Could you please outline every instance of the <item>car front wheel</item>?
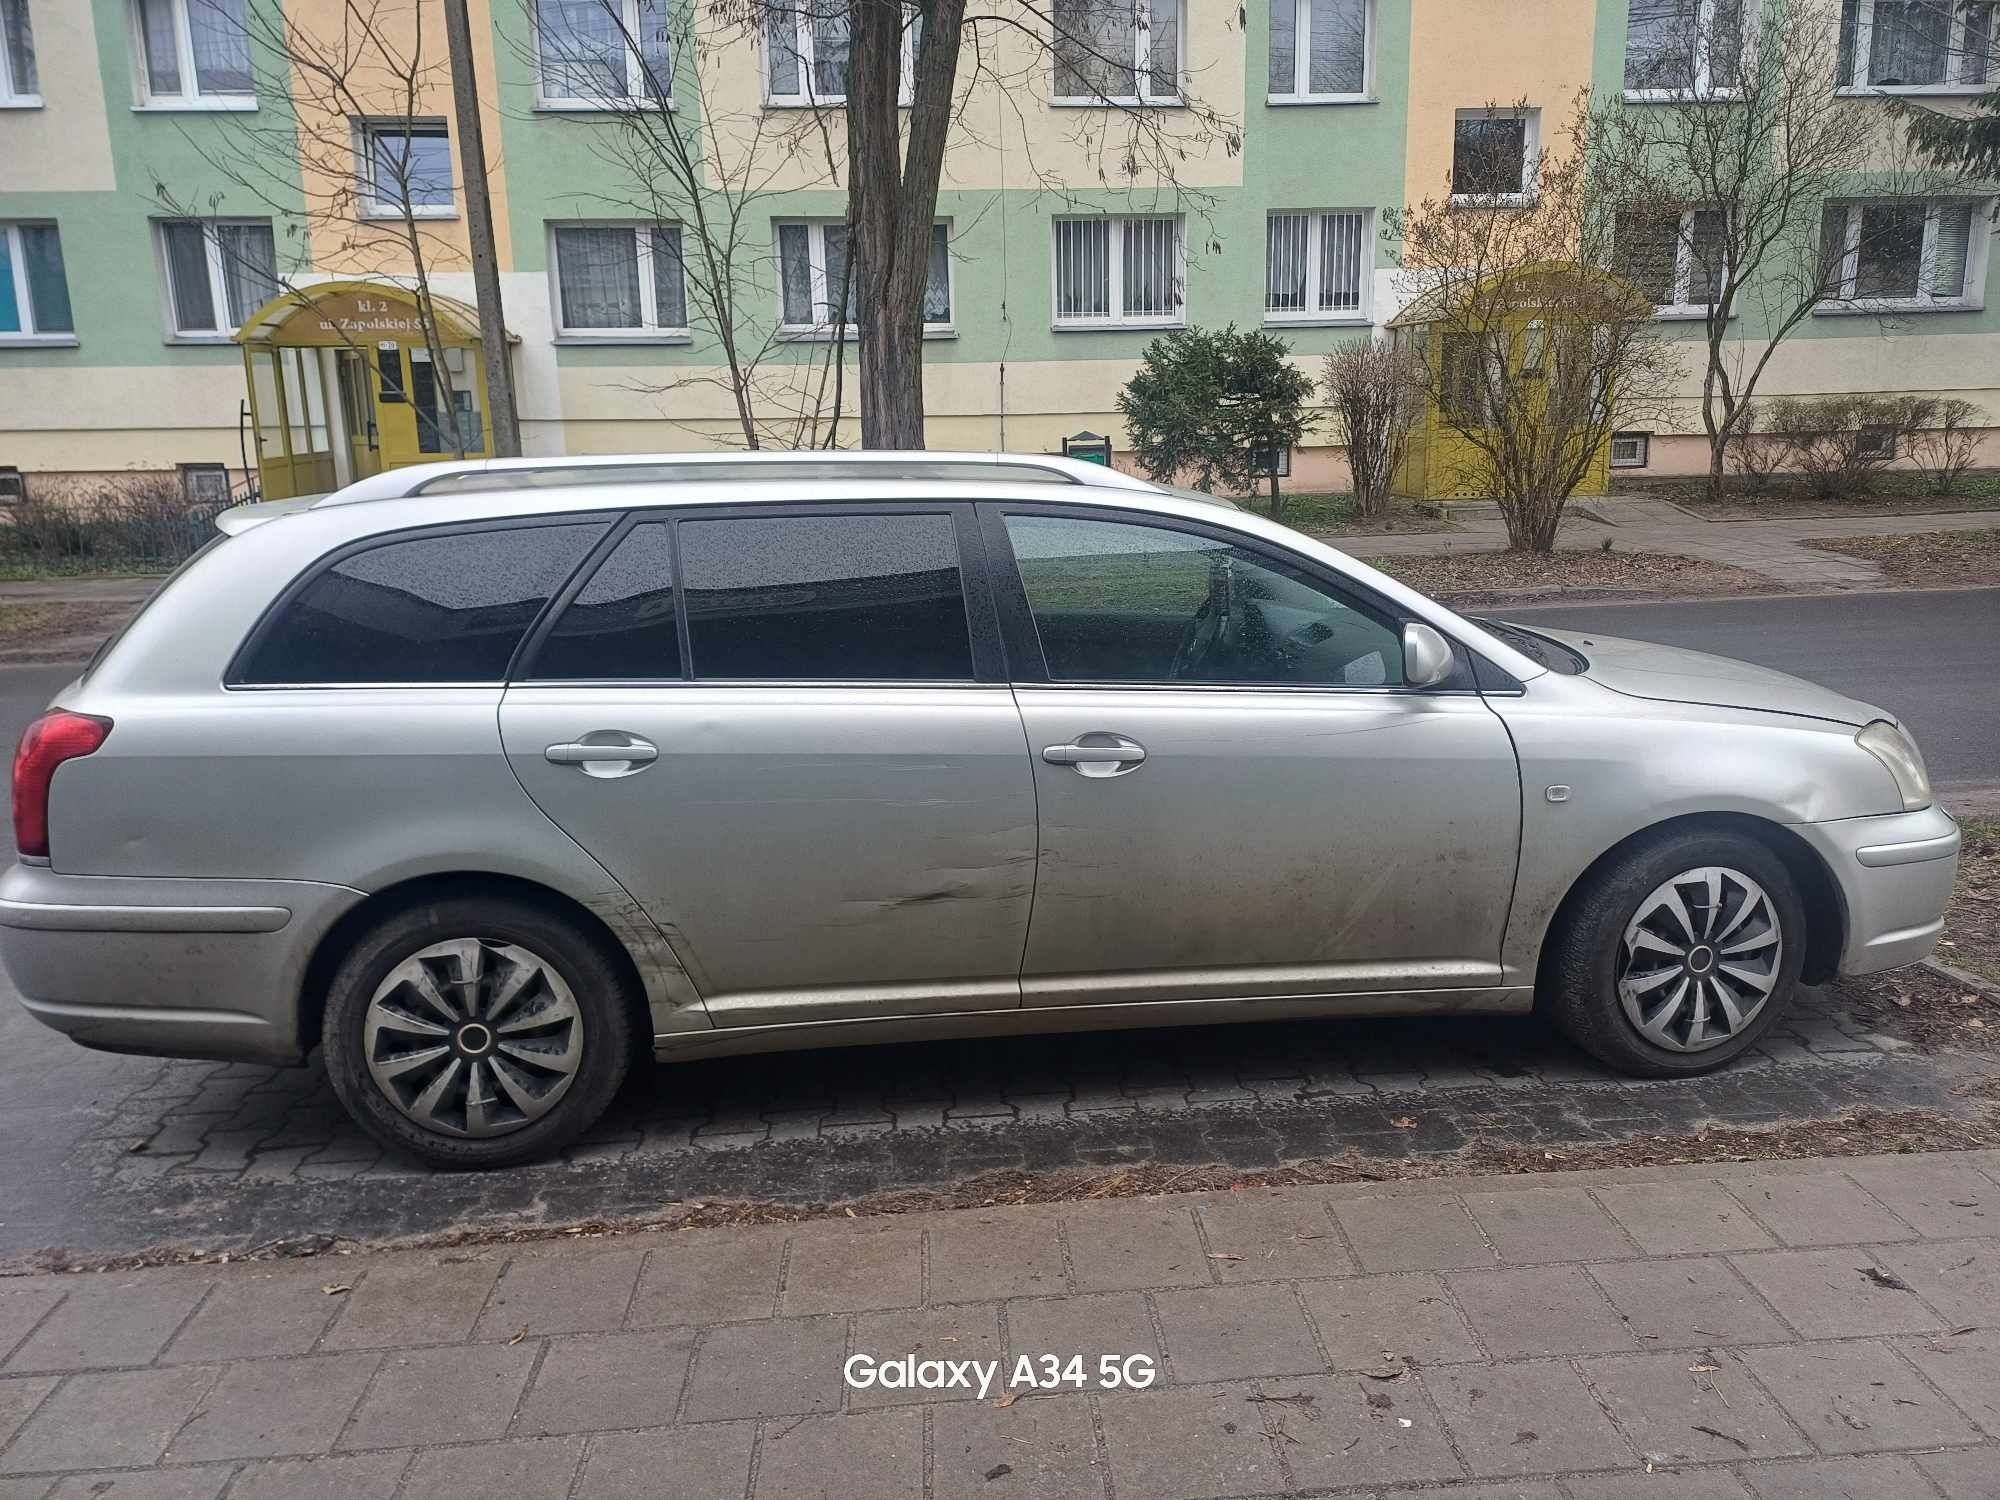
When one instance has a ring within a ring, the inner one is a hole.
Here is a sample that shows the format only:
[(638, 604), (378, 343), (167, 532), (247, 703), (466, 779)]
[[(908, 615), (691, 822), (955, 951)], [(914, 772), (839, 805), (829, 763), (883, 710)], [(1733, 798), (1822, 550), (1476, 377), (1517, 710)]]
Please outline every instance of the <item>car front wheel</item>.
[(348, 1111), (376, 1138), (435, 1165), (458, 1169), (502, 1166), (545, 1156), (571, 1141), (603, 1113), (625, 1076), (634, 1047), (627, 982), (596, 941), (556, 915), (516, 901), (455, 898), (423, 904), (388, 918), (356, 941), (332, 978), (322, 1032), (330, 1081)]
[(1559, 1027), (1586, 1051), (1623, 1072), (1656, 1077), (1684, 1076), (1713, 1070), (1754, 1045), (1789, 1005), (1803, 959), (1805, 924), (1795, 884), (1781, 860), (1756, 840), (1736, 834), (1687, 829), (1643, 841), (1594, 877), (1562, 913), (1542, 965), (1540, 999)]

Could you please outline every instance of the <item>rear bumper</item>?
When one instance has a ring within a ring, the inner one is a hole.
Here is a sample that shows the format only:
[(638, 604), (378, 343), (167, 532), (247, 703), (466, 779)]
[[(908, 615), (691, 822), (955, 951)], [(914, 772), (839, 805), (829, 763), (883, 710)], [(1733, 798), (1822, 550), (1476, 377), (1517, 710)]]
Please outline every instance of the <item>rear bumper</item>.
[(119, 878), (64, 875), (18, 862), (0, 876), (0, 963), (30, 1015), (88, 1047), (165, 1056), (296, 1061), (313, 1042), (299, 1033), (299, 998), (305, 967), (321, 937), (363, 894), (345, 887), (308, 882)]
[(1953, 887), (1960, 845), (1959, 827), (1949, 814), (1935, 806), (1917, 812), (1798, 825), (1793, 829), (1815, 847), (1839, 884), (1846, 909), (1846, 935), (1838, 971), (1843, 975), (1862, 975), (1914, 963), (1932, 953), (1942, 932), (1945, 908)]

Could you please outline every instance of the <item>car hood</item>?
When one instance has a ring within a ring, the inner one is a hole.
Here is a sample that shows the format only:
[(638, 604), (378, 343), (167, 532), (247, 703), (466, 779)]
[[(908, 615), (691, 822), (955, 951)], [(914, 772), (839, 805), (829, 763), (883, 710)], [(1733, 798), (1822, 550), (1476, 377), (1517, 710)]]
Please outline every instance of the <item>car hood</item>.
[(1680, 648), (1586, 632), (1554, 630), (1538, 625), (1530, 628), (1573, 649), (1589, 662), (1584, 675), (1606, 688), (1640, 698), (1792, 714), (1858, 726), (1891, 716), (1874, 706), (1797, 677), (1735, 659)]

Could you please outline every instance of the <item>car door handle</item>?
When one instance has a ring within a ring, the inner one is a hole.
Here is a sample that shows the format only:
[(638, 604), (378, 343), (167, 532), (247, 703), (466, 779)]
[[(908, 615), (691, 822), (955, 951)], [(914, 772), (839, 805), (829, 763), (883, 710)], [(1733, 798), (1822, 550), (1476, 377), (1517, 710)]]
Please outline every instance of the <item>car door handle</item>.
[(608, 775), (627, 774), (657, 761), (659, 753), (656, 745), (640, 737), (619, 732), (600, 732), (581, 741), (552, 744), (545, 748), (544, 759), (553, 764), (580, 766), (589, 774)]
[(1098, 732), (1079, 737), (1076, 742), (1046, 746), (1041, 751), (1042, 760), (1052, 765), (1069, 766), (1085, 776), (1102, 777), (1128, 773), (1146, 760), (1147, 752), (1143, 746), (1123, 736)]

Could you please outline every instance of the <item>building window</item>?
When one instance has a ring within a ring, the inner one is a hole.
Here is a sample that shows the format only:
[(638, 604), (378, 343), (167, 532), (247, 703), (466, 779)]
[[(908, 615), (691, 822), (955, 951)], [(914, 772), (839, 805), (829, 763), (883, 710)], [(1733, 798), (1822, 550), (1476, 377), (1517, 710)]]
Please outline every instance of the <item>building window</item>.
[(269, 221), (171, 220), (157, 224), (166, 277), (172, 331), (176, 336), (222, 338), (234, 333), (250, 316), (279, 294), (273, 231)]
[(1643, 98), (1704, 96), (1732, 92), (1738, 85), (1744, 46), (1744, 0), (1630, 0), (1624, 70), (1625, 93)]
[(1661, 313), (1704, 313), (1719, 300), (1726, 281), (1727, 254), (1722, 213), (1711, 210), (1690, 210), (1679, 213), (1620, 212), (1615, 224), (1613, 270), (1648, 296)]
[(0, 342), (52, 341), (74, 343), (74, 324), (58, 228), (53, 223), (0, 223)]
[(1180, 99), (1180, 0), (1053, 0), (1054, 98), (1060, 103), (1178, 103)]
[(18, 468), (11, 466), (0, 466), (0, 505), (9, 506), (17, 504), (26, 499), (26, 482), (25, 477)]
[(1351, 210), (1325, 213), (1273, 212), (1267, 216), (1266, 284), (1265, 321), (1365, 320), (1365, 294), (1373, 260), (1366, 212)]
[[(797, 5), (775, 5), (766, 12), (766, 98), (774, 106), (838, 105), (845, 102), (849, 47), (849, 24), (846, 0), (798, 0)], [(911, 103), (916, 59), (922, 42), (922, 15), (914, 6), (905, 5), (899, 97), (903, 105)]]
[[(847, 333), (855, 327), (851, 311), (859, 289), (851, 283), (848, 224), (841, 220), (782, 221), (774, 226), (779, 262), (780, 330), (791, 335), (829, 336), (838, 318)], [(925, 333), (932, 336), (950, 336), (953, 322), (953, 293), (949, 225), (941, 222), (933, 225), (924, 308)]]
[(538, 104), (553, 108), (600, 108), (637, 103), (667, 103), (672, 98), (672, 43), (668, 0), (536, 0), (535, 13), (540, 74)]
[(1988, 219), (1986, 205), (1973, 199), (1830, 203), (1824, 212), (1823, 229), (1829, 302), (1859, 304), (1862, 310), (1963, 310), (1981, 306)]
[(1624, 432), (1612, 434), (1609, 461), (1612, 468), (1643, 468), (1648, 466), (1651, 434), (1646, 432)]
[(558, 332), (564, 336), (637, 338), (687, 336), (688, 326), (681, 227), (674, 224), (598, 225), (577, 224), (552, 226)]
[(1484, 109), (1458, 110), (1455, 121), (1452, 179), (1453, 200), (1489, 206), (1522, 205), (1532, 193), (1539, 148), (1539, 109)]
[(249, 108), (255, 105), (247, 0), (134, 0), (132, 12), (140, 62), (141, 104), (167, 108)]
[(33, 107), (41, 104), (31, 23), (28, 11), (28, 0), (0, 0), (0, 107)]
[(1056, 327), (1175, 327), (1185, 321), (1185, 271), (1182, 226), (1180, 216), (1111, 216), (1088, 218), (1062, 218), (1054, 221), (1054, 320)]
[(1370, 89), (1375, 0), (1271, 0), (1268, 87), (1269, 97), (1287, 101), (1343, 101), (1366, 98)]
[(1983, 90), (1992, 76), (1996, 5), (1990, 0), (1844, 0), (1841, 22), (1840, 82), (1849, 88), (1920, 91)]
[(1893, 460), (1897, 453), (1897, 433), (1893, 427), (1881, 426), (1868, 426), (1858, 430), (1854, 451), (1857, 457), (1881, 460)]
[(191, 504), (227, 504), (231, 497), (231, 487), (228, 469), (222, 464), (182, 464), (177, 467), (183, 498)]
[(406, 209), (414, 217), (444, 218), (456, 216), (451, 143), (447, 126), (442, 121), (396, 120), (364, 123), (360, 128), (360, 194), (362, 218), (400, 217)]

